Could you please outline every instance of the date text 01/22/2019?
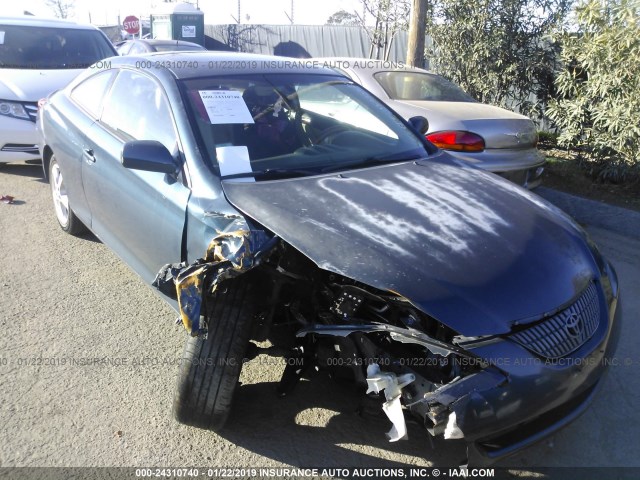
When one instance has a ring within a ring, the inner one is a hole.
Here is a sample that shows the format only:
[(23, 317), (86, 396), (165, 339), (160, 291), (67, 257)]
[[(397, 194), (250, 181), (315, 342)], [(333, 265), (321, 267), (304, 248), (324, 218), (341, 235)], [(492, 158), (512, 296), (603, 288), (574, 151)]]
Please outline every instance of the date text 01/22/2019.
[[(349, 68), (352, 66), (357, 66), (362, 67), (366, 61), (356, 60), (352, 61), (344, 60), (328, 61), (309, 59), (284, 59), (262, 60), (210, 60), (206, 61), (193, 59), (181, 60), (161, 59), (163, 60), (139, 60), (134, 63), (135, 68), (140, 69), (181, 69), (186, 68), (191, 69), (206, 68), (219, 71), (228, 70), (252, 70), (263, 69), (268, 70), (291, 69), (328, 68), (330, 69), (343, 68)], [(111, 68), (111, 61), (103, 61), (95, 64), (91, 68), (103, 69), (107, 69)], [(384, 62), (389, 64), (389, 68), (401, 68), (403, 64), (399, 63)]]
[(281, 478), (316, 478), (320, 477), (343, 478), (437, 478), (441, 476), (455, 477), (490, 478), (495, 477), (495, 470), (490, 468), (478, 469), (453, 468), (442, 471), (437, 468), (419, 467), (401, 468), (317, 468), (259, 467), (261, 468), (205, 468), (201, 469), (193, 468), (139, 468), (134, 471), (137, 478), (195, 478), (199, 477), (212, 478), (237, 478), (258, 477)]

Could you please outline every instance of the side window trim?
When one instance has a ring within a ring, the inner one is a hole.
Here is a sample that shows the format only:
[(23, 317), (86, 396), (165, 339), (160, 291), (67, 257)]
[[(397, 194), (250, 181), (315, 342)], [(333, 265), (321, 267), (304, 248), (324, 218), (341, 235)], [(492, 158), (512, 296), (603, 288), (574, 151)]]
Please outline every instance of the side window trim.
[[(174, 146), (174, 151), (169, 152), (173, 155), (177, 156), (181, 169), (183, 179), (181, 183), (187, 188), (191, 189), (191, 180), (188, 173), (187, 163), (184, 157), (184, 150), (180, 136), (176, 125), (175, 114), (168, 96), (162, 85), (154, 78), (137, 69), (124, 67), (119, 68), (111, 81), (103, 103), (109, 102), (113, 93), (113, 87), (118, 77), (125, 72), (132, 72), (143, 76), (154, 84), (159, 91), (169, 112), (173, 133), (175, 141)], [(129, 141), (134, 138), (126, 132), (103, 121), (104, 107), (97, 122), (103, 129), (115, 138), (123, 142)]]
[[(105, 96), (105, 100), (109, 101), (113, 93), (113, 87), (115, 84), (118, 77), (126, 72), (132, 72), (140, 75), (152, 82), (159, 91), (171, 115), (170, 121), (176, 141), (179, 142), (179, 136), (175, 126), (175, 116), (172, 108), (165, 91), (161, 84), (152, 77), (139, 70), (130, 68), (120, 68), (112, 81), (108, 92)], [(103, 117), (104, 113), (104, 109), (103, 109), (100, 116), (99, 121), (105, 128), (113, 132), (118, 136), (124, 136), (132, 138), (135, 138), (123, 130), (119, 129), (115, 126), (110, 125), (104, 121)], [(145, 139), (137, 139), (141, 141)]]
[[(104, 108), (105, 100), (109, 97), (111, 89), (118, 73), (116, 69), (109, 69), (97, 73), (87, 78), (73, 88), (69, 96), (73, 103), (96, 121), (100, 119)], [(88, 81), (101, 75), (109, 73), (111, 76), (102, 95), (102, 98), (100, 102), (98, 112), (92, 112), (87, 109), (86, 106), (79, 102), (74, 96), (74, 92)]]

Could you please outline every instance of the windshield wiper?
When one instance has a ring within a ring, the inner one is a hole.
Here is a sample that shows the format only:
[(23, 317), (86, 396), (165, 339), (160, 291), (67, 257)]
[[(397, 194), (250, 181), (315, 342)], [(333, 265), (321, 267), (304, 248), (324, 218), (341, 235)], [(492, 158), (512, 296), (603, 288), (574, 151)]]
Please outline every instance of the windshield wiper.
[(375, 165), (380, 165), (403, 162), (422, 158), (423, 156), (416, 154), (403, 156), (398, 155), (386, 156), (373, 156), (351, 162), (333, 165), (326, 167), (321, 170), (321, 173), (326, 173), (340, 170), (370, 166)]
[(352, 162), (348, 162), (326, 166), (320, 166), (316, 169), (297, 169), (275, 168), (244, 172), (221, 176), (221, 180), (253, 177), (257, 179), (260, 178), (272, 178), (270, 177), (282, 178), (298, 176), (310, 176), (328, 173), (336, 171), (369, 166), (404, 162), (423, 158), (423, 156), (418, 154), (408, 155), (374, 156), (356, 160)]
[(304, 169), (288, 169), (280, 168), (278, 169), (267, 169), (248, 172), (242, 172), (234, 174), (226, 175), (221, 176), (221, 180), (252, 177), (256, 178), (273, 177), (303, 176), (317, 175), (322, 172), (320, 170)]

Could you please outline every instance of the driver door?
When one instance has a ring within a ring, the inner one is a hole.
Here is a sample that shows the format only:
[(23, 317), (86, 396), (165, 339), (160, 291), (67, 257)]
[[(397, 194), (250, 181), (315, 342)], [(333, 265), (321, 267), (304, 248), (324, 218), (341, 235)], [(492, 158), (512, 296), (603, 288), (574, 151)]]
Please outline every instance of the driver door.
[(83, 181), (87, 200), (91, 214), (91, 227), (98, 237), (113, 250), (147, 282), (151, 282), (161, 267), (167, 263), (181, 262), (182, 256), (182, 243), (187, 205), (190, 191), (184, 183), (173, 175), (123, 168), (120, 158), (124, 144), (132, 140), (158, 140), (173, 153), (177, 163), (182, 164), (182, 155), (178, 147), (180, 143), (175, 129), (173, 116), (167, 96), (159, 83), (151, 77), (139, 71), (122, 69), (119, 73), (105, 102), (101, 118), (87, 132), (87, 145), (92, 154), (83, 164)]

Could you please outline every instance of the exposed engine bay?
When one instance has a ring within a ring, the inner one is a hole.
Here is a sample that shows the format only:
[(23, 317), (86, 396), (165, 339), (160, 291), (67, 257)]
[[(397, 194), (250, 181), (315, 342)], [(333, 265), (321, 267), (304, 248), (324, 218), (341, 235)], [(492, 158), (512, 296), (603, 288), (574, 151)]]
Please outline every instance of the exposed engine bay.
[[(287, 357), (286, 366), (278, 388), (280, 396), (291, 393), (300, 379), (314, 370), (326, 370), (334, 379), (352, 382), (363, 390), (368, 402), (377, 402), (393, 425), (387, 436), (391, 442), (408, 437), (404, 412), (410, 412), (434, 436), (444, 434), (445, 438), (463, 438), (464, 434), (456, 424), (456, 417), (449, 406), (461, 398), (446, 394), (447, 388), (486, 368), (483, 360), (455, 344), (456, 332), (420, 311), (401, 295), (388, 291), (381, 291), (351, 279), (322, 269), (284, 241), (268, 242), (268, 251), (264, 248), (247, 263), (246, 256), (220, 258), (220, 236), (209, 250), (219, 252), (190, 266), (177, 267), (168, 265), (161, 271), (155, 285), (165, 292), (167, 284), (175, 283), (179, 301), (187, 291), (191, 295), (201, 293), (202, 304), (194, 310), (193, 297), (180, 302), (183, 322), (192, 335), (206, 335), (207, 328), (205, 315), (208, 292), (213, 292), (229, 277), (246, 276), (247, 281), (255, 282), (260, 293), (252, 338), (260, 341), (268, 339), (272, 347), (262, 348), (253, 343), (248, 344), (247, 360), (263, 354)], [(246, 245), (230, 250), (248, 253), (247, 236), (225, 234), (224, 241), (243, 239)], [(189, 272), (199, 272), (196, 280), (185, 281)], [(184, 320), (195, 313), (200, 317)]]

